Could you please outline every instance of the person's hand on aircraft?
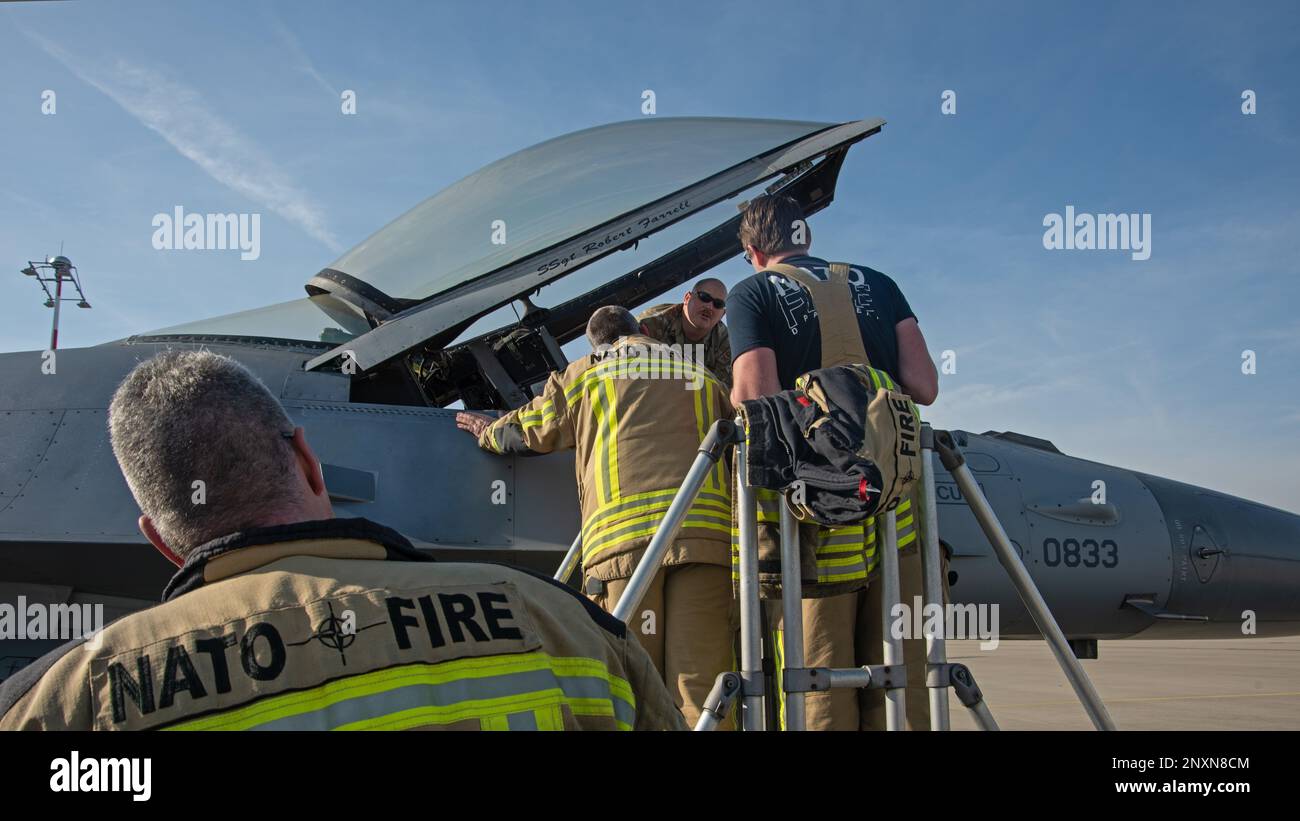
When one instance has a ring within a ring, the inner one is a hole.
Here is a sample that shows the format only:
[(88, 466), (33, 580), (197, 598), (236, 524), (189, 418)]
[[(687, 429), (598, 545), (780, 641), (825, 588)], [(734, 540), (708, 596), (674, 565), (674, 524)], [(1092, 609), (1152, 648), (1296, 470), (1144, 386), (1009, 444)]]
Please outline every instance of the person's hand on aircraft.
[(477, 439), (482, 433), (494, 420), (493, 418), (482, 414), (461, 411), (457, 413), (456, 418), (457, 427), (471, 434)]

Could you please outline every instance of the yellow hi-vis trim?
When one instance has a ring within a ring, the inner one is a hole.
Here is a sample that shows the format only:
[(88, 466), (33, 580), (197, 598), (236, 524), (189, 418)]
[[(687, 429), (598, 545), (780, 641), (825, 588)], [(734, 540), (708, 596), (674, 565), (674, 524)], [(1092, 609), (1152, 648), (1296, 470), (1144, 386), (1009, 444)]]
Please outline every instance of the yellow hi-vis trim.
[[(593, 514), (583, 526), (583, 541), (594, 543), (603, 534), (637, 521), (645, 521), (649, 516), (657, 514), (661, 517), (670, 508), (673, 496), (667, 498), (638, 504), (628, 504), (621, 500), (617, 500), (617, 509), (604, 513)], [(730, 507), (723, 501), (698, 498), (688, 510), (688, 518), (716, 515), (729, 521)]]
[(779, 730), (786, 731), (786, 693), (784, 689), (784, 648), (783, 643), (784, 633), (783, 629), (772, 630), (772, 635), (774, 654), (774, 662), (776, 673), (775, 691), (778, 702)]
[(550, 421), (554, 420), (557, 416), (553, 400), (546, 399), (539, 410), (522, 412), (517, 416), (521, 428), (524, 432), (535, 427), (539, 427)]
[[(622, 543), (653, 535), (662, 521), (665, 511), (621, 521), (616, 525), (600, 530), (589, 546), (584, 540), (583, 562), (588, 564), (599, 554)], [(730, 534), (731, 530), (729, 519), (721, 517), (714, 519), (699, 514), (692, 509), (682, 522), (681, 529), (700, 529), (712, 531), (725, 535)]]
[[(333, 706), (376, 696), (375, 706), (381, 710), (384, 696), (392, 697), (405, 688), (460, 686), (466, 693), (512, 675), (542, 674), (533, 678), (552, 684), (492, 698), (470, 697), (451, 703), (410, 707), (342, 724), (331, 729), (402, 729), (431, 725), (445, 725), (472, 719), (486, 720), (495, 725), (494, 717), (529, 711), (558, 711), (563, 704), (576, 716), (610, 717), (620, 730), (631, 730), (635, 720), (635, 699), (629, 682), (610, 673), (606, 664), (596, 659), (576, 657), (553, 657), (541, 650), (529, 653), (459, 659), (438, 664), (420, 663), (385, 669), (331, 681), (310, 689), (266, 697), (248, 705), (164, 728), (171, 730), (245, 730), (329, 710)], [(592, 698), (588, 681), (602, 684), (609, 696)], [(583, 695), (566, 694), (564, 684), (581, 683)]]
[(604, 379), (601, 383), (607, 405), (606, 410), (606, 422), (607, 426), (606, 439), (608, 454), (607, 458), (609, 474), (608, 485), (609, 498), (618, 498), (620, 494), (618, 454), (617, 440), (619, 423), (618, 418), (618, 406), (613, 379)]
[(595, 476), (598, 502), (604, 504), (610, 500), (609, 485), (610, 468), (607, 441), (608, 432), (607, 417), (608, 410), (605, 405), (601, 383), (597, 381), (589, 381), (589, 402), (595, 417), (596, 436), (594, 446), (596, 458)]
[[(677, 487), (625, 495), (600, 505), (585, 521), (582, 528), (584, 562), (590, 561), (598, 554), (621, 543), (653, 534), (659, 525), (677, 492)], [(689, 508), (682, 529), (703, 529), (726, 534), (730, 533), (730, 496), (724, 493), (702, 490)]]

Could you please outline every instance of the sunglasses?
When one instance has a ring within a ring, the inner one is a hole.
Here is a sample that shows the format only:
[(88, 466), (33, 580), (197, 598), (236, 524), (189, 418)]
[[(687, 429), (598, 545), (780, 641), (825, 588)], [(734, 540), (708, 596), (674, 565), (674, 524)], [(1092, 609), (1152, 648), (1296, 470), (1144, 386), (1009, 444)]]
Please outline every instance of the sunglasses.
[(694, 295), (706, 304), (715, 306), (720, 310), (725, 309), (726, 300), (718, 298), (702, 290), (694, 292)]

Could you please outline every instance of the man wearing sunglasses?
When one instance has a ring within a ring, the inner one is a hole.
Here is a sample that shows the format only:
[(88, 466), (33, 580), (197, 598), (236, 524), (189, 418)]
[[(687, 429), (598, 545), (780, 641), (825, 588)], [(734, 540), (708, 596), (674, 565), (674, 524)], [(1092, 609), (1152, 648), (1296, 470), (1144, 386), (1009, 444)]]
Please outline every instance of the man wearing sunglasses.
[(706, 278), (700, 280), (685, 294), (681, 303), (656, 305), (638, 316), (648, 336), (667, 345), (703, 345), (703, 357), (701, 363), (725, 385), (731, 388), (731, 347), (727, 328), (721, 321), (725, 314), (727, 293), (725, 285), (718, 279)]

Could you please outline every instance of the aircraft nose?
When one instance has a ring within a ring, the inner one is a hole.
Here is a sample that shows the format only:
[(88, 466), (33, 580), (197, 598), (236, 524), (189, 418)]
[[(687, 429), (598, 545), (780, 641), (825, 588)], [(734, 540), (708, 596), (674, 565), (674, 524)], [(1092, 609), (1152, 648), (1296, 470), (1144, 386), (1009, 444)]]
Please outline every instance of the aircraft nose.
[(1146, 475), (1142, 478), (1156, 497), (1164, 513), (1171, 540), (1173, 580), (1166, 609), (1173, 612), (1208, 616), (1211, 622), (1223, 626), (1226, 635), (1290, 635), (1300, 632), (1300, 516), (1231, 496)]
[(1294, 632), (1300, 623), (1300, 516), (1233, 498), (1231, 511), (1227, 515), (1225, 545), (1217, 544), (1211, 525), (1194, 532), (1188, 558), (1201, 575), (1209, 572), (1212, 585), (1214, 572), (1221, 570), (1212, 565), (1216, 558), (1223, 561), (1232, 583), (1230, 614), (1245, 622), (1252, 613), (1261, 625), (1260, 634), (1276, 632), (1283, 624), (1290, 624), (1289, 632)]

